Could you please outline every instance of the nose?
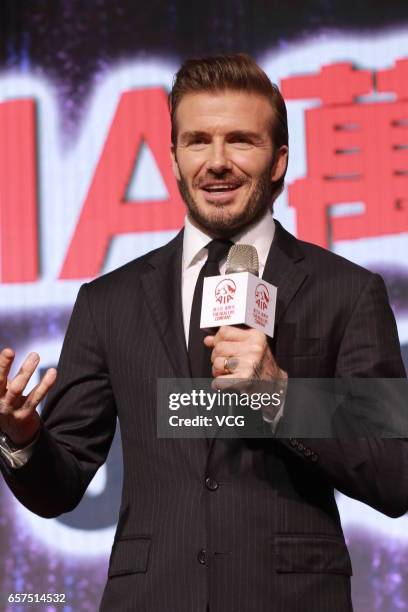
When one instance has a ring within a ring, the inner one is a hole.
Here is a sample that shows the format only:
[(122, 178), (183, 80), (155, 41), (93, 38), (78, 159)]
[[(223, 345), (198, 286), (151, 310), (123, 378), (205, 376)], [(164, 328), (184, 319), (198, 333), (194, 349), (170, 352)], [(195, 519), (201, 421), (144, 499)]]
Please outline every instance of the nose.
[(226, 152), (225, 143), (221, 141), (214, 141), (209, 149), (209, 156), (207, 162), (207, 170), (212, 171), (216, 173), (221, 173), (227, 170), (230, 170), (232, 166), (231, 162), (228, 157)]

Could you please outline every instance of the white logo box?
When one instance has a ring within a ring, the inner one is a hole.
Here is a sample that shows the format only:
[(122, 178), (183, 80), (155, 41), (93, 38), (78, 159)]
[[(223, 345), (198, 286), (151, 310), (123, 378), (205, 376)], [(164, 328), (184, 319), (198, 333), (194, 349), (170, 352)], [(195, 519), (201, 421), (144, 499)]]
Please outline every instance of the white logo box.
[(244, 324), (252, 328), (258, 329), (273, 338), (277, 292), (277, 288), (264, 280), (247, 272), (241, 272), (227, 275), (208, 277), (204, 279), (200, 328), (206, 328), (219, 327), (225, 325), (237, 325)]

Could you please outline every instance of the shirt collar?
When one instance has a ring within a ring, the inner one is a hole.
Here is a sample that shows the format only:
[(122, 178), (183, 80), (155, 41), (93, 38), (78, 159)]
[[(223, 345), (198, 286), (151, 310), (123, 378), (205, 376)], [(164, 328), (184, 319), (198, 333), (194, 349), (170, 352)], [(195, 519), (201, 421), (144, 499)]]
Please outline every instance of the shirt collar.
[(204, 258), (205, 254), (204, 248), (212, 238), (194, 225), (186, 215), (184, 225), (183, 248), (183, 266), (185, 269), (195, 264), (199, 259)]
[[(275, 230), (275, 224), (271, 212), (268, 210), (256, 223), (252, 224), (241, 232), (231, 238), (234, 243), (241, 244), (248, 244), (252, 245), (256, 248), (258, 255), (260, 267), (264, 268), (274, 236)], [(206, 254), (204, 248), (212, 238), (212, 237), (193, 225), (188, 216), (186, 216), (185, 221), (183, 243), (183, 268), (185, 269), (193, 265), (199, 260), (204, 258)]]

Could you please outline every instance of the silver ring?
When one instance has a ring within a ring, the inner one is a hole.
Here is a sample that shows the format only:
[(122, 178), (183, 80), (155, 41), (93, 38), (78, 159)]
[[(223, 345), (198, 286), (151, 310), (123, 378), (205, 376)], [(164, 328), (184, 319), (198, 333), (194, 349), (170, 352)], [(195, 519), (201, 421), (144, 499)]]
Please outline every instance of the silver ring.
[(234, 372), (238, 366), (238, 359), (235, 357), (224, 358), (224, 370), (226, 374), (230, 374)]

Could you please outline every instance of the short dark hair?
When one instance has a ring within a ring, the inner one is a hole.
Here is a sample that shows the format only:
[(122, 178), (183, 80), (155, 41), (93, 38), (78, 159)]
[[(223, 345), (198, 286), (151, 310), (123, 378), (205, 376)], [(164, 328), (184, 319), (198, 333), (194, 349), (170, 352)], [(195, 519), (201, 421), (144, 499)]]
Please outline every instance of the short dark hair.
[[(267, 98), (271, 105), (274, 119), (271, 125), (271, 137), (275, 147), (288, 146), (288, 129), (286, 105), (277, 85), (271, 82), (269, 78), (249, 55), (242, 53), (237, 54), (214, 56), (190, 59), (186, 60), (175, 75), (168, 100), (171, 120), (171, 141), (175, 148), (177, 140), (177, 133), (176, 112), (182, 97), (190, 93), (213, 92), (232, 90), (258, 94)], [(284, 182), (284, 175), (276, 184), (276, 196), (282, 190)]]

